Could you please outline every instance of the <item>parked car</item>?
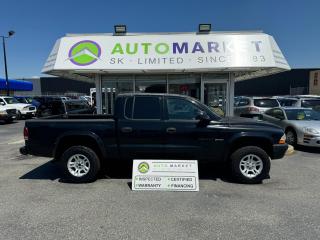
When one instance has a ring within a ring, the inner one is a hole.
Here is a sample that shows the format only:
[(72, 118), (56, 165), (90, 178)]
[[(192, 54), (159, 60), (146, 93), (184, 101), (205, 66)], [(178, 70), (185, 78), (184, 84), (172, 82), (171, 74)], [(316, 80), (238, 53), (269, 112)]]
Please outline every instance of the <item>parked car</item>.
[(271, 108), (275, 107), (279, 107), (280, 105), (277, 99), (273, 98), (259, 97), (239, 97), (235, 99), (234, 108), (234, 113), (236, 116), (252, 118), (260, 119), (262, 113), (263, 113)]
[(95, 112), (95, 108), (91, 107), (92, 106), (85, 100), (68, 100), (63, 102), (64, 108), (64, 114), (92, 114)]
[(309, 96), (309, 97), (304, 96), (302, 97), (282, 97), (278, 98), (278, 102), (279, 101), (281, 106), (284, 107), (294, 107), (311, 108), (316, 111), (319, 112), (320, 112), (320, 97), (318, 98)]
[(19, 119), (23, 117), (26, 118), (30, 118), (34, 116), (35, 116), (36, 111), (36, 107), (31, 105), (31, 104), (20, 103), (18, 100), (12, 97), (2, 96), (0, 96), (0, 102), (2, 102), (3, 106), (9, 105), (8, 106), (8, 108), (12, 109), (16, 109), (17, 115), (17, 119)]
[(80, 96), (79, 99), (82, 100), (83, 100), (87, 101), (89, 105), (92, 105), (92, 98), (89, 96)]
[(119, 94), (116, 99), (114, 115), (64, 115), (26, 121), (24, 130), (25, 146), (19, 150), (23, 154), (29, 154), (40, 156), (52, 157), (58, 161), (69, 179), (76, 182), (94, 181), (103, 163), (105, 165), (112, 159), (165, 159), (197, 159), (201, 161), (221, 162), (230, 164), (233, 176), (238, 180), (245, 183), (259, 183), (269, 177), (270, 159), (278, 159), (283, 157), (288, 147), (285, 141), (284, 130), (272, 124), (243, 118), (221, 118), (210, 110), (207, 106), (192, 98), (187, 96), (167, 94)]
[(9, 123), (16, 119), (17, 115), (16, 109), (12, 108), (11, 109), (9, 105), (5, 105), (0, 99), (0, 121), (4, 121), (5, 123)]
[(36, 116), (39, 117), (45, 117), (54, 115), (69, 114), (73, 113), (76, 114), (91, 114), (95, 111), (94, 110), (86, 101), (78, 100), (64, 100), (60, 97), (43, 96), (39, 97), (34, 97), (34, 99), (41, 103), (40, 104), (38, 108)]
[(37, 107), (41, 104), (40, 103), (31, 97), (29, 96), (14, 96), (14, 98), (18, 100), (20, 103), (24, 103), (33, 105), (33, 106)]
[(267, 111), (265, 113), (263, 116), (263, 120), (270, 122), (279, 126), (285, 130), (287, 141), (290, 144), (294, 146), (298, 144), (301, 145), (316, 147), (320, 147), (320, 113), (308, 108), (285, 108), (281, 107), (279, 108), (274, 108)]
[(61, 97), (60, 97), (62, 101), (63, 101), (72, 100), (70, 99), (72, 98), (63, 96)]

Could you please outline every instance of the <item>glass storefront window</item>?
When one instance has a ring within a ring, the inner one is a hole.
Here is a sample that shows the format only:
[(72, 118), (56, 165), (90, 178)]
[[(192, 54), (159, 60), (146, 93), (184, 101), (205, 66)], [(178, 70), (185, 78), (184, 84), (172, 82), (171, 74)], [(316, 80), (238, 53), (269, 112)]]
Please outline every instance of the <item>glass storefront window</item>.
[(221, 116), (225, 116), (226, 114), (227, 91), (227, 86), (228, 74), (220, 73), (213, 73), (209, 74), (203, 74), (203, 83), (204, 81), (203, 88), (204, 86), (203, 93), (203, 100), (206, 105), (213, 111), (217, 114)]
[(115, 94), (124, 93), (133, 92), (133, 75), (112, 75), (108, 76), (102, 76), (102, 87), (106, 89), (109, 88), (113, 88), (113, 91), (117, 93)]
[(169, 93), (187, 95), (196, 98), (200, 100), (201, 88), (201, 75), (199, 74), (171, 74), (173, 75), (168, 75)]
[(102, 101), (103, 113), (108, 114), (113, 114), (114, 110), (114, 105), (115, 99), (118, 94), (123, 93), (133, 92), (133, 75), (111, 75), (109, 76), (102, 76)]
[(166, 93), (166, 75), (136, 75), (135, 80), (135, 92), (150, 93)]

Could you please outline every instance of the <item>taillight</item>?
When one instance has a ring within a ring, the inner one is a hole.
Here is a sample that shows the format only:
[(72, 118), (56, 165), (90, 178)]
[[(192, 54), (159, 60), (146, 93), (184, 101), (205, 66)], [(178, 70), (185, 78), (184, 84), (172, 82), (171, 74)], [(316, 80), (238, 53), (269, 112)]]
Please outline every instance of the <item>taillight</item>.
[(29, 136), (29, 132), (27, 127), (24, 127), (23, 136), (24, 134), (24, 140), (28, 140)]
[(255, 107), (249, 107), (248, 110), (250, 112), (259, 112), (259, 109)]

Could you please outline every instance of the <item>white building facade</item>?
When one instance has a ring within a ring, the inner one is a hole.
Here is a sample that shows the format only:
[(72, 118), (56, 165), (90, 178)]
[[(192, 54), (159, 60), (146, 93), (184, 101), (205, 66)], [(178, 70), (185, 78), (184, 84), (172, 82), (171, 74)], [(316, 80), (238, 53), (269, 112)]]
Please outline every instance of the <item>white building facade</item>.
[(87, 81), (94, 81), (96, 86), (96, 103), (98, 113), (112, 114), (114, 99), (118, 93), (134, 92), (172, 93), (189, 95), (199, 100), (210, 107), (219, 108), (221, 115), (232, 116), (233, 112), (234, 85), (235, 81), (245, 80), (254, 77), (268, 75), (291, 69), (272, 36), (259, 32), (211, 32), (209, 33), (167, 33), (114, 35), (110, 34), (85, 34), (81, 35), (69, 34), (57, 41), (43, 69), (44, 73), (57, 76)]

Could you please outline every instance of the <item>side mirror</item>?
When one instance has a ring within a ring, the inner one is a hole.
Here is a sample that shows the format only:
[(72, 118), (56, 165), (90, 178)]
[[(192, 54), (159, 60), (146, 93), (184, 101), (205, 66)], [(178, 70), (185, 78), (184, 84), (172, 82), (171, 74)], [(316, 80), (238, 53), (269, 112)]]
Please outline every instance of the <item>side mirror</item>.
[(0, 105), (4, 106), (6, 104), (4, 102), (0, 102)]
[(211, 119), (210, 118), (207, 114), (207, 113), (203, 111), (199, 111), (197, 116), (196, 117), (197, 120), (199, 120), (199, 125), (202, 126), (206, 126), (210, 123)]

